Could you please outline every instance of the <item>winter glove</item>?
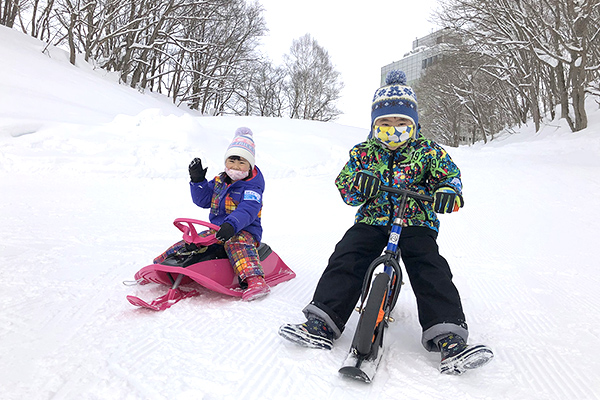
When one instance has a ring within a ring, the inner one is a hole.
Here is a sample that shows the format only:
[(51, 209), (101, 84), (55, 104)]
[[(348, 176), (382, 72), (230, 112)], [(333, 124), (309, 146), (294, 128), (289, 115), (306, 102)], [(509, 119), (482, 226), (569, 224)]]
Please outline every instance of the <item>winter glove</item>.
[(229, 240), (235, 234), (235, 230), (233, 226), (231, 224), (227, 223), (223, 223), (220, 228), (219, 230), (215, 235), (216, 239), (222, 242), (225, 242)]
[(363, 171), (358, 172), (354, 178), (353, 187), (366, 198), (370, 198), (378, 194), (380, 185), (380, 179), (372, 173), (368, 171)]
[(190, 180), (195, 183), (201, 182), (205, 180), (206, 176), (207, 168), (202, 169), (202, 164), (200, 158), (194, 158), (190, 164), (188, 168), (190, 176)]
[(434, 196), (433, 208), (436, 213), (450, 213), (456, 211), (464, 205), (463, 197), (455, 192), (452, 188), (448, 187), (443, 187), (438, 189), (434, 192)]

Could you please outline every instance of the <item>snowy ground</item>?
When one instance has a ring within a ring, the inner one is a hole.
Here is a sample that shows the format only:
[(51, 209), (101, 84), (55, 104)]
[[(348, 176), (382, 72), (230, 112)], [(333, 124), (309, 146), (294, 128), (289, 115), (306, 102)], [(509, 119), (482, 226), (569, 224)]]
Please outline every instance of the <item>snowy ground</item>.
[[(600, 215), (600, 113), (596, 104), (590, 101), (590, 129), (571, 135), (561, 121), (552, 121), (536, 136), (528, 128), (487, 145), (447, 149), (463, 171), (466, 207), (457, 214), (443, 215), (439, 245), (452, 267), (471, 329), (471, 342), (487, 343), (497, 355), (490, 365), (459, 377), (438, 374), (439, 355), (422, 349), (414, 299), (409, 284), (404, 285), (387, 338), (387, 350), (375, 381), (369, 385), (341, 378), (337, 372), (351, 342), (356, 315), (332, 351), (308, 350), (283, 341), (276, 333), (281, 323), (302, 321), (301, 309), (306, 305), (334, 246), (352, 222), (354, 209), (344, 205), (332, 183), (352, 145), (366, 137), (366, 130), (336, 124), (261, 118), (199, 117), (120, 85), (82, 65), (74, 69), (57, 49), (50, 49), (51, 58), (40, 52), (44, 45), (0, 26), (0, 250), (0, 398), (5, 399), (387, 399), (599, 399), (600, 386), (597, 346), (600, 338), (596, 244)], [(181, 236), (171, 222), (178, 217), (207, 219), (207, 212), (194, 206), (189, 198), (187, 164), (196, 155), (207, 161), (210, 175), (220, 171), (225, 148), (237, 126), (248, 126), (256, 133), (257, 163), (265, 174), (264, 239), (297, 274), (297, 278), (274, 287), (270, 296), (250, 304), (208, 291), (158, 313), (133, 308), (124, 298), (130, 293), (151, 300), (167, 290), (157, 285), (128, 287), (121, 284)]]

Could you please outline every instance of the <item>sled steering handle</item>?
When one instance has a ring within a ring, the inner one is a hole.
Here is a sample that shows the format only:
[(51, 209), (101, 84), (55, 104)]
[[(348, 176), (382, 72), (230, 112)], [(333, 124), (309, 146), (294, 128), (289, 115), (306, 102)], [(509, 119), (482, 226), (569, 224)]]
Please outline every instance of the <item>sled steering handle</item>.
[(419, 200), (430, 202), (433, 202), (434, 200), (432, 196), (427, 195), (419, 193), (404, 189), (400, 189), (388, 186), (380, 186), (380, 190), (383, 191), (401, 195), (405, 195), (412, 198)]
[(173, 223), (179, 230), (183, 232), (183, 238), (186, 243), (193, 243), (202, 245), (206, 246), (218, 242), (214, 234), (203, 237), (199, 236), (196, 229), (194, 225), (195, 224), (201, 225), (217, 231), (221, 228), (217, 225), (211, 223), (199, 220), (187, 218), (177, 218)]

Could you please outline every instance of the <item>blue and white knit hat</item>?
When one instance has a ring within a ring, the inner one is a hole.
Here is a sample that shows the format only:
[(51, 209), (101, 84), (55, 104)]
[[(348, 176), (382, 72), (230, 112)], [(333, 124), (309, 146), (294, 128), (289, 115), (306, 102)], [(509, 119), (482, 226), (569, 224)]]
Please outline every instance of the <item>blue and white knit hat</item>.
[(416, 95), (412, 88), (406, 85), (406, 76), (403, 71), (395, 70), (391, 70), (386, 77), (386, 85), (379, 88), (375, 93), (372, 104), (371, 121), (371, 127), (373, 127), (376, 119), (383, 117), (402, 117), (407, 118), (413, 121), (415, 129), (418, 127), (418, 121), (417, 100)]

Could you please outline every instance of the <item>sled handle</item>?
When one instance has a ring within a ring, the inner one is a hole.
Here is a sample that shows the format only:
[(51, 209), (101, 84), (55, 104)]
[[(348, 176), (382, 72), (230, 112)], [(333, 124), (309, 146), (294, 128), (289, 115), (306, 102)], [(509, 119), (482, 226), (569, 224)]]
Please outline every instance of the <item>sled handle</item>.
[(206, 246), (218, 242), (214, 234), (204, 237), (199, 236), (195, 227), (194, 224), (198, 224), (218, 231), (220, 227), (211, 223), (199, 220), (188, 218), (177, 218), (173, 223), (179, 230), (183, 232), (183, 238), (186, 243), (193, 243), (202, 245)]

